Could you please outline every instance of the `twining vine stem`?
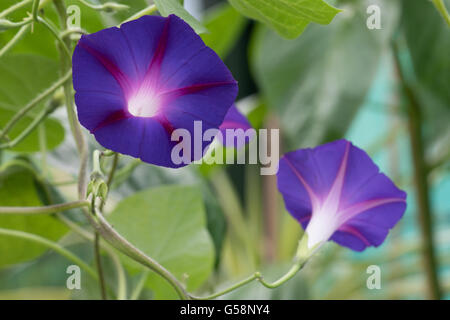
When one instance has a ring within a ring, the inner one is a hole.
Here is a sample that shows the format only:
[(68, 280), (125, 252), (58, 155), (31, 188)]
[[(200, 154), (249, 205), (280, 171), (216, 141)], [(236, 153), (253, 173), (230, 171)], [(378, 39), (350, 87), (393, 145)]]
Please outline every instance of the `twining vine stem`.
[(35, 242), (45, 246), (54, 250), (60, 254), (73, 262), (81, 268), (88, 272), (94, 279), (98, 280), (98, 276), (96, 272), (88, 265), (82, 260), (59, 244), (37, 235), (21, 231), (8, 229), (0, 228), (0, 235), (9, 236), (23, 239)]
[(29, 215), (44, 214), (48, 214), (57, 213), (62, 211), (69, 210), (77, 208), (88, 207), (90, 204), (90, 202), (86, 200), (81, 201), (67, 202), (67, 203), (52, 205), (36, 207), (0, 207), (0, 214), (16, 214)]
[(189, 297), (194, 300), (211, 300), (226, 294), (235, 290), (252, 282), (256, 280), (260, 283), (267, 288), (272, 289), (276, 288), (280, 286), (295, 276), (298, 272), (298, 271), (302, 269), (306, 262), (306, 260), (297, 260), (294, 264), (289, 270), (289, 271), (277, 280), (273, 282), (268, 282), (265, 280), (260, 272), (256, 272), (252, 275), (237, 283), (225, 289), (213, 294), (204, 297), (200, 297), (190, 294)]
[(423, 131), (422, 124), (422, 113), (420, 104), (412, 88), (411, 88), (402, 64), (399, 40), (397, 39), (392, 45), (396, 66), (406, 102), (408, 118), (408, 124), (411, 147), (414, 175), (418, 209), (423, 241), (423, 251), (425, 266), (430, 298), (440, 300), (441, 294), (437, 271), (438, 266), (433, 237), (433, 215), (431, 209), (429, 194), (428, 173), (428, 167), (424, 157), (425, 151), (422, 135)]

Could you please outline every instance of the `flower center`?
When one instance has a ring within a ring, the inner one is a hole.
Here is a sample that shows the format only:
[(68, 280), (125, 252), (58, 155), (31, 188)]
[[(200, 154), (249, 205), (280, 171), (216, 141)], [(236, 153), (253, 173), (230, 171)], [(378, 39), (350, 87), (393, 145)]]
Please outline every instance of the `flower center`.
[(140, 88), (128, 101), (128, 110), (133, 116), (138, 117), (153, 117), (158, 114), (160, 107), (161, 102), (157, 94), (149, 90), (147, 90)]
[(324, 243), (330, 239), (333, 234), (340, 226), (341, 221), (339, 220), (338, 207), (338, 199), (333, 199), (328, 197), (324, 202), (320, 204), (320, 208), (317, 209), (317, 212), (313, 212), (311, 219), (306, 229), (306, 233), (308, 234), (308, 248), (311, 248), (317, 244), (319, 244), (319, 247)]

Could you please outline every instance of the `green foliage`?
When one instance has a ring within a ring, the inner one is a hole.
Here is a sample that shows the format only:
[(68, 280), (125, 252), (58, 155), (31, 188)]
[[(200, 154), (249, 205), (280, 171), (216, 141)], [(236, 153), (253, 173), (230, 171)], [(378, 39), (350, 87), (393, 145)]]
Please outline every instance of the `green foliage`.
[[(51, 60), (47, 58), (31, 55), (15, 55), (4, 57), (0, 61), (0, 127), (4, 127), (7, 122), (22, 108), (39, 93), (43, 91), (58, 79), (57, 68), (57, 64)], [(44, 121), (46, 149), (52, 149), (59, 145), (64, 139), (64, 130), (57, 120), (48, 118)], [(33, 152), (40, 151), (38, 130), (34, 130), (31, 134), (15, 147), (10, 150), (24, 152)], [(42, 110), (43, 104), (41, 104), (21, 119), (8, 135), (11, 140), (20, 134), (32, 121), (38, 111)]]
[(207, 46), (211, 47), (221, 58), (225, 58), (241, 34), (246, 24), (245, 18), (241, 15), (234, 8), (227, 4), (223, 4), (209, 11), (205, 21), (205, 25), (209, 32), (202, 34), (202, 38)]
[[(11, 49), (10, 53), (19, 53), (34, 54), (47, 57), (58, 61), (58, 51), (55, 45), (55, 37), (42, 24), (36, 23), (33, 26), (33, 31), (28, 33)], [(106, 26), (101, 13), (81, 5), (79, 1), (75, 0), (67, 0), (66, 5), (69, 10), (71, 5), (75, 5), (81, 9), (80, 20), (80, 27), (90, 33), (98, 31)], [(59, 20), (54, 7), (51, 1), (40, 1), (45, 4), (41, 10), (43, 16), (50, 20), (55, 25), (59, 25)], [(12, 13), (7, 18), (17, 22), (23, 20), (31, 10), (31, 4)], [(0, 33), (0, 47), (3, 47), (14, 35), (18, 31), (12, 31)], [(14, 0), (2, 0), (0, 4), (0, 12), (18, 2)], [(71, 17), (74, 17), (74, 11), (69, 11), (69, 22), (72, 22)]]
[(256, 30), (252, 44), (251, 59), (255, 77), (270, 108), (278, 113), (281, 118), (281, 125), (291, 147), (298, 147), (342, 137), (365, 98), (377, 71), (382, 52), (388, 45), (397, 10), (395, 6), (383, 1), (384, 23), (383, 30), (372, 31), (366, 28), (366, 16), (367, 1), (361, 1), (346, 9), (354, 12), (351, 17), (340, 15), (327, 27), (313, 25), (299, 38), (293, 41), (284, 40), (268, 29), (261, 27)]
[(165, 17), (171, 14), (174, 14), (181, 18), (193, 28), (195, 32), (199, 34), (204, 33), (209, 31), (204, 26), (187, 11), (184, 8), (177, 0), (154, 0), (155, 3), (160, 13)]
[(322, 0), (305, 0), (301, 1), (295, 0), (267, 0), (263, 1), (247, 0), (229, 0), (230, 3), (239, 11), (246, 16), (263, 22), (278, 32), (282, 36), (286, 38), (291, 39), (298, 37), (305, 29), (310, 22), (322, 24), (329, 24), (340, 10), (331, 6)]
[[(110, 216), (108, 216), (108, 220), (115, 228), (121, 234), (144, 253), (153, 258), (174, 274), (179, 280), (185, 282), (189, 291), (199, 287), (208, 277), (212, 271), (214, 260), (214, 246), (206, 228), (206, 218), (201, 193), (197, 188), (182, 186), (165, 186), (139, 192), (121, 201)], [(157, 299), (175, 297), (172, 289), (159, 277), (153, 273), (149, 275), (148, 285), (154, 292)], [(132, 270), (140, 270), (134, 262), (127, 258), (128, 263)]]
[[(428, 122), (433, 126), (427, 128), (426, 136), (431, 142), (443, 136), (447, 135), (447, 142), (444, 144), (448, 145), (450, 137), (449, 121), (450, 115), (450, 92), (449, 88), (450, 80), (450, 29), (430, 3), (424, 2), (417, 2), (413, 6), (407, 1), (403, 1), (403, 12), (402, 23), (403, 31), (406, 37), (407, 46), (409, 50), (414, 72), (414, 79), (408, 79), (415, 81), (415, 93), (419, 96), (420, 102), (423, 107), (424, 114), (428, 117)], [(428, 22), (417, 29), (417, 21), (425, 20)]]
[[(21, 161), (14, 161), (4, 166), (0, 171), (0, 202), (2, 206), (40, 206), (44, 205), (40, 195), (44, 187), (30, 166)], [(38, 215), (34, 216), (30, 215), (16, 215), (0, 214), (0, 226), (4, 228), (23, 231), (42, 236), (50, 240), (57, 240), (68, 230), (52, 216)], [(0, 236), (0, 266), (9, 265), (31, 260), (42, 254), (47, 249), (39, 244), (25, 240), (4, 236)]]

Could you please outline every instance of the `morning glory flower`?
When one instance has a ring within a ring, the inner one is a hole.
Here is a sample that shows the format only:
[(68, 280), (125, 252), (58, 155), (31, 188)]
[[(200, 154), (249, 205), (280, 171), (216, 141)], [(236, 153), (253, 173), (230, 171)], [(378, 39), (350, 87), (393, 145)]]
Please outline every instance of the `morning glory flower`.
[(278, 187), (283, 196), (287, 210), (303, 227), (307, 236), (307, 243), (308, 249), (318, 248), (326, 241), (330, 240), (356, 251), (363, 251), (366, 247), (382, 245), (389, 231), (402, 217), (406, 208), (406, 193), (396, 187), (388, 177), (379, 171), (377, 166), (364, 151), (356, 147), (346, 140), (339, 140), (310, 149), (302, 149), (285, 154), (280, 161), (278, 176)]
[[(123, 24), (120, 28), (115, 27), (106, 29), (90, 35), (83, 35), (76, 46), (73, 57), (73, 82), (76, 93), (75, 98), (80, 123), (92, 133), (100, 144), (108, 149), (135, 157), (149, 163), (169, 167), (179, 167), (187, 164), (175, 164), (171, 158), (171, 150), (178, 141), (171, 141), (171, 133), (176, 129), (186, 129), (194, 137), (194, 122), (202, 121), (202, 130), (219, 127), (237, 95), (237, 84), (231, 73), (213, 50), (208, 48), (188, 24), (173, 14), (168, 17), (148, 16)], [(203, 148), (207, 147), (210, 142), (205, 141)], [(192, 152), (192, 161), (197, 160)]]
[[(232, 105), (232, 106), (228, 111), (224, 119), (223, 123), (219, 126), (220, 134), (218, 139), (220, 143), (226, 147), (233, 147), (239, 149), (250, 141), (256, 134), (247, 118), (237, 109), (236, 105)], [(239, 135), (242, 134), (244, 138), (240, 139), (236, 136)], [(250, 129), (252, 131), (248, 131), (248, 135), (244, 134)], [(227, 141), (227, 136), (231, 137)]]

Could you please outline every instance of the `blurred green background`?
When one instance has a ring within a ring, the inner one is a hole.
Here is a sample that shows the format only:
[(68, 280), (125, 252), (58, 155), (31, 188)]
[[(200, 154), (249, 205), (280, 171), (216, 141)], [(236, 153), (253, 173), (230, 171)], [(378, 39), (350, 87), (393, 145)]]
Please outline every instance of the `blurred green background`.
[[(368, 152), (383, 171), (409, 194), (406, 214), (381, 247), (357, 253), (330, 243), (293, 279), (280, 288), (269, 290), (255, 283), (229, 294), (225, 298), (250, 299), (421, 299), (436, 297), (436, 284), (430, 286), (429, 243), (433, 245), (440, 298), (449, 299), (450, 292), (450, 29), (429, 0), (345, 0), (328, 2), (343, 10), (330, 25), (310, 24), (297, 39), (287, 40), (265, 25), (244, 17), (226, 1), (212, 0), (185, 0), (186, 9), (210, 31), (201, 36), (224, 60), (239, 83), (238, 108), (246, 114), (255, 128), (281, 128), (281, 154), (303, 147), (310, 147), (344, 137)], [(277, 189), (275, 176), (260, 176), (257, 165), (201, 166), (194, 165), (173, 170), (142, 164), (123, 155), (106, 209), (108, 220), (137, 246), (153, 256), (182, 280), (198, 294), (212, 292), (245, 277), (256, 270), (261, 270), (267, 279), (274, 279), (286, 271), (293, 256), (302, 230), (286, 211)], [(76, 199), (77, 153), (63, 108), (58, 108), (36, 131), (16, 146), (1, 152), (0, 189), (0, 206), (36, 206)], [(99, 299), (98, 283), (83, 273), (82, 290), (66, 290), (67, 266), (73, 263), (41, 245), (0, 235), (0, 299)], [(58, 79), (59, 58), (52, 35), (39, 24), (5, 55), (0, 57), (0, 127), (4, 126), (17, 110)], [(56, 241), (93, 266), (92, 245), (83, 240), (52, 216), (8, 216), (0, 216), (0, 227), (27, 231)], [(128, 292), (133, 292), (140, 282), (143, 286), (139, 298), (175, 298), (174, 293), (156, 277), (120, 255), (125, 266)], [(66, 5), (75, 4), (81, 8), (81, 28), (93, 32), (118, 23), (150, 4), (144, 0), (116, 1), (130, 6), (130, 10), (117, 13), (98, 12), (71, 0)], [(62, 92), (58, 91), (11, 132), (11, 138), (16, 137), (33, 119), (39, 111), (50, 104), (63, 105)], [(428, 229), (417, 197), (417, 174), (426, 182), (419, 190), (428, 194), (432, 223)], [(368, 18), (367, 7), (375, 4), (381, 8), (381, 30), (369, 30), (365, 24)], [(381, 289), (369, 290), (366, 285), (369, 265), (379, 265), (382, 273)], [(108, 285), (115, 291), (117, 272), (114, 261), (104, 254)], [(0, 48), (14, 37), (15, 31), (0, 31)], [(81, 224), (86, 222), (74, 211), (63, 214), (66, 219)], [(50, 4), (43, 9), (43, 14), (56, 24), (58, 20)], [(19, 22), (31, 10), (29, 5), (13, 14), (12, 18)], [(10, 0), (1, 0), (0, 11), (17, 2)], [(99, 148), (94, 139), (89, 137), (90, 149)], [(166, 209), (179, 215), (160, 215)], [(165, 237), (167, 230), (174, 233), (168, 241)], [(168, 184), (167, 189), (148, 189)], [(164, 221), (155, 226), (151, 219)], [(432, 230), (431, 238), (426, 236), (426, 230)], [(425, 166), (417, 172), (417, 163)], [(417, 138), (423, 147), (417, 149)]]

